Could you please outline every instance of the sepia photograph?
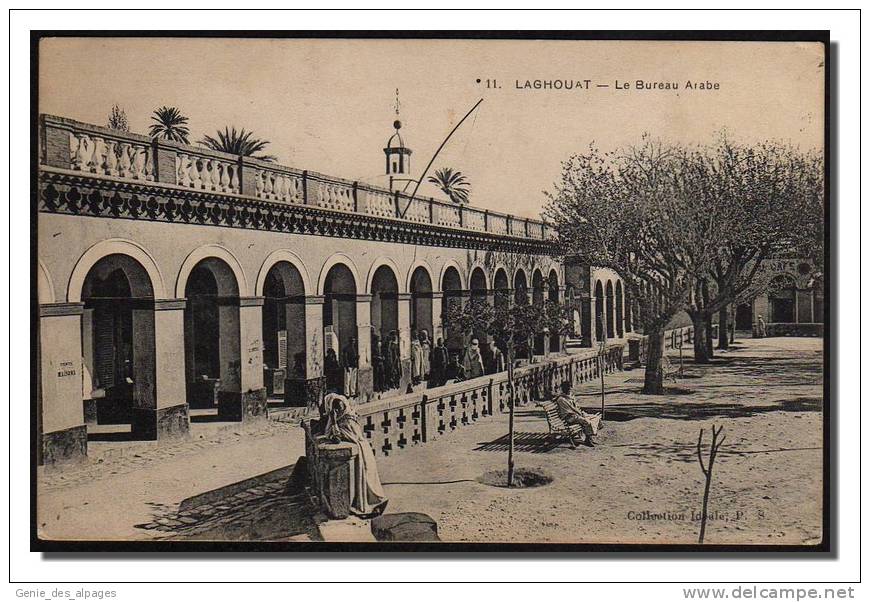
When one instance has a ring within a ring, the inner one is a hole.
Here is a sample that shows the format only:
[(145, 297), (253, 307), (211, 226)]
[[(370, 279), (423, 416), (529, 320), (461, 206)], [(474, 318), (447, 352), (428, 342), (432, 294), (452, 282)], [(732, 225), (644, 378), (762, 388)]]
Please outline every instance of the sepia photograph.
[(32, 91), (32, 550), (168, 550), (400, 551), (715, 550), (829, 552), (830, 472), (829, 33), (823, 32), (163, 32), (31, 31)]

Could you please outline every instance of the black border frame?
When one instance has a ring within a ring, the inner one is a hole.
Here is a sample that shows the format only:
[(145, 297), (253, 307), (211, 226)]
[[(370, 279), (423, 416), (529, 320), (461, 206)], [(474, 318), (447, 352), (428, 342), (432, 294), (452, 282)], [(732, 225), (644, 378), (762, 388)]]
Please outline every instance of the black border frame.
[[(647, 557), (650, 552), (670, 552), (671, 556), (687, 558), (691, 553), (704, 552), (706, 557), (734, 557), (716, 553), (741, 552), (740, 559), (781, 557), (832, 558), (837, 554), (833, 543), (831, 489), (832, 469), (831, 427), (832, 399), (832, 323), (838, 319), (832, 312), (831, 283), (837, 276), (831, 262), (831, 213), (837, 209), (831, 205), (831, 139), (832, 51), (829, 30), (706, 30), (684, 31), (665, 30), (633, 31), (488, 30), (446, 31), (326, 30), (292, 31), (172, 30), (161, 31), (113, 30), (32, 30), (30, 34), (31, 124), (31, 435), (31, 551), (44, 552), (53, 558), (102, 558), (104, 552), (137, 552), (130, 557), (149, 558), (153, 552), (183, 552), (182, 556), (197, 556), (202, 552), (225, 552), (224, 558), (236, 556), (251, 559), (256, 552), (315, 553), (320, 557), (340, 552), (336, 557), (349, 558), (380, 552), (379, 558), (396, 557), (396, 553), (418, 552), (418, 559), (433, 553), (445, 553), (447, 558), (460, 559), (466, 553), (512, 553), (542, 559), (542, 553), (584, 553), (620, 552), (619, 557)], [(39, 89), (38, 85), (39, 41), (47, 37), (228, 38), (251, 39), (383, 39), (580, 40), (812, 42), (822, 43), (825, 49), (824, 140), (825, 179), (825, 294), (823, 420), (823, 514), (821, 542), (812, 546), (790, 545), (643, 544), (455, 543), (418, 543), (396, 542), (359, 543), (311, 542), (198, 542), (174, 541), (45, 540), (38, 537), (36, 512), (37, 490), (37, 399), (36, 326), (39, 320), (37, 290), (38, 141)], [(11, 441), (10, 437), (10, 472), (11, 476)]]

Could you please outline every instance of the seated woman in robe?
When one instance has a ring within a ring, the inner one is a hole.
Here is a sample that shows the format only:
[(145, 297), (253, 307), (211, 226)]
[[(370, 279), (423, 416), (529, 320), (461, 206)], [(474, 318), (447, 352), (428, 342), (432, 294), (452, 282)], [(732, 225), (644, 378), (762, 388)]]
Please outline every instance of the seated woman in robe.
[(358, 448), (357, 462), (354, 476), (355, 480), (355, 496), (351, 504), (353, 513), (363, 518), (370, 518), (382, 514), (388, 502), (379, 478), (374, 453), (363, 431), (357, 415), (350, 406), (348, 399), (341, 395), (332, 393), (326, 396), (324, 402), (330, 409), (324, 433), (329, 438), (336, 442), (345, 442), (355, 444)]

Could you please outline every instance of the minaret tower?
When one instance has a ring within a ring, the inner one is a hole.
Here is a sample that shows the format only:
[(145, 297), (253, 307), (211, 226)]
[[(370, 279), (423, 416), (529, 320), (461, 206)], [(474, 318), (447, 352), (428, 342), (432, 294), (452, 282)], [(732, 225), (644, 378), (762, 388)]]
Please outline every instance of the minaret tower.
[(386, 162), (385, 174), (390, 177), (390, 189), (393, 190), (393, 186), (394, 180), (408, 182), (411, 167), (410, 162), (411, 149), (406, 147), (401, 136), (400, 131), (402, 125), (399, 119), (399, 112), (400, 106), (398, 92), (396, 88), (396, 99), (395, 108), (396, 118), (393, 124), (395, 132), (389, 139), (386, 148), (383, 149), (385, 154)]

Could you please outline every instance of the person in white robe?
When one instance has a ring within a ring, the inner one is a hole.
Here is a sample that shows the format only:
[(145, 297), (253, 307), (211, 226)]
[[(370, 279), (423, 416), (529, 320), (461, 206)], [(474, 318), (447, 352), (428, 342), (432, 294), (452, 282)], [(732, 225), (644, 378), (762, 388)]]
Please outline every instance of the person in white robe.
[(382, 514), (388, 502), (379, 477), (373, 450), (363, 431), (359, 418), (346, 397), (335, 393), (330, 393), (324, 399), (325, 405), (329, 410), (324, 434), (333, 441), (352, 443), (358, 447), (358, 453), (355, 474), (355, 494), (351, 504), (351, 511), (360, 517), (369, 518)]

